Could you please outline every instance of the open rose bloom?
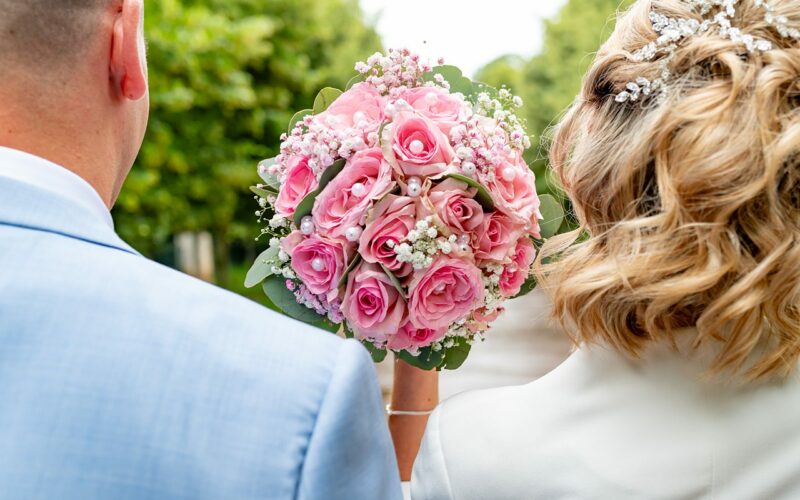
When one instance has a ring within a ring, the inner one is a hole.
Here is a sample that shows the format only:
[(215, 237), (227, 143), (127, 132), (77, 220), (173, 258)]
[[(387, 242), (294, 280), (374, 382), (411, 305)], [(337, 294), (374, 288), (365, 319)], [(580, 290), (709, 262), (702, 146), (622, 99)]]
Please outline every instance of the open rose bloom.
[[(509, 92), (471, 82), (452, 66), (431, 67), (406, 50), (390, 50), (388, 55), (377, 54), (355, 66), (360, 75), (345, 93), (331, 88), (321, 90), (312, 109), (297, 114), (282, 141), (279, 157), (261, 163), (259, 173), (266, 183), (253, 188), (259, 203), (262, 234), (271, 243), (248, 274), (248, 287), (261, 283), (271, 302), (290, 316), (363, 341), (377, 361), (392, 351), (411, 364), (427, 369), (456, 368), (463, 363), (473, 342), (484, 337), (507, 300), (531, 290), (534, 285), (529, 272), (543, 239), (553, 234), (562, 221), (559, 203), (537, 195), (535, 179), (523, 156), (531, 141), (515, 113), (523, 103)], [(542, 211), (556, 207), (558, 213), (548, 213), (544, 225)]]

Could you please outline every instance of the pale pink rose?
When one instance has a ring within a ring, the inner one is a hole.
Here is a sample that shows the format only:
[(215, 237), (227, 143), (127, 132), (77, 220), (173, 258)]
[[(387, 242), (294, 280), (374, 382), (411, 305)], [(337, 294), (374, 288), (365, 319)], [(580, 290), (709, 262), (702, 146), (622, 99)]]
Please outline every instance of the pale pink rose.
[(530, 268), (536, 257), (536, 250), (530, 238), (526, 237), (522, 237), (517, 244), (511, 263), (505, 267), (500, 279), (499, 287), (502, 295), (509, 298), (517, 295), (520, 291), (522, 286), (528, 278), (530, 273)]
[(454, 233), (459, 235), (472, 233), (483, 224), (484, 213), (480, 204), (473, 199), (477, 190), (469, 187), (466, 183), (451, 179), (447, 179), (431, 190), (428, 197), (435, 209), (441, 221)]
[(326, 187), (316, 200), (312, 212), (315, 225), (320, 232), (331, 237), (343, 238), (349, 228), (363, 225), (363, 220), (373, 201), (386, 195), (394, 186), (391, 173), (391, 168), (384, 159), (380, 149), (374, 148), (356, 153), (347, 163), (344, 168)]
[(443, 338), (447, 332), (446, 328), (436, 330), (428, 328), (417, 328), (409, 321), (394, 335), (390, 337), (387, 347), (392, 350), (396, 351), (407, 350), (416, 350), (426, 347)]
[(377, 265), (363, 262), (349, 274), (347, 287), (342, 304), (342, 312), (347, 320), (350, 327), (358, 339), (379, 342), (384, 342), (391, 336), (397, 333), (407, 319), (407, 308), (404, 298), (393, 284), (390, 278)]
[(327, 110), (315, 118), (334, 130), (344, 130), (354, 128), (361, 130), (366, 134), (377, 131), (385, 119), (384, 112), (386, 105), (386, 99), (373, 87), (365, 83), (361, 83), (354, 86), (334, 101)]
[(396, 115), (392, 126), (388, 132), (389, 145), (405, 177), (432, 177), (441, 175), (447, 171), (455, 155), (454, 151), (446, 135), (430, 120), (417, 114), (409, 112), (403, 112)]
[(409, 286), (409, 318), (415, 327), (437, 330), (447, 328), (457, 321), (464, 318), (474, 309), (484, 302), (484, 288), (481, 271), (471, 262), (457, 258), (439, 257), (430, 268), (419, 271), (415, 274)]
[(298, 204), (319, 185), (316, 175), (308, 164), (308, 157), (302, 156), (292, 156), (287, 162), (287, 176), (275, 203), (275, 208), (277, 213), (285, 217), (289, 217), (293, 215)]
[(473, 312), (473, 321), (467, 323), (467, 327), (471, 332), (476, 333), (487, 330), (490, 326), (490, 324), (494, 322), (504, 310), (504, 308), (500, 307), (489, 313), (484, 307)]
[(472, 245), (475, 252), (475, 256), (479, 261), (510, 262), (509, 257), (516, 247), (517, 242), (524, 233), (524, 229), (507, 215), (498, 211), (485, 215), (483, 223), (472, 236)]
[(340, 241), (327, 239), (318, 235), (312, 235), (295, 246), (290, 254), (292, 268), (300, 279), (313, 294), (320, 295), (328, 295), (330, 300), (334, 299), (337, 292), (338, 284), (342, 277), (347, 265), (344, 246)]
[(508, 215), (525, 225), (529, 225), (528, 232), (539, 238), (539, 213), (540, 201), (536, 191), (536, 180), (534, 174), (519, 156), (512, 158), (506, 158), (496, 169), (497, 174), (492, 181), (487, 182), (487, 186), (497, 206)]
[(280, 244), (280, 248), (289, 255), (291, 256), (294, 250), (300, 243), (304, 241), (305, 236), (300, 230), (295, 230), (287, 236), (281, 240)]
[(466, 106), (464, 100), (450, 94), (447, 90), (436, 87), (418, 87), (409, 90), (403, 95), (403, 99), (410, 104), (412, 108), (422, 115), (430, 119), (449, 137), (451, 129), (466, 119)]
[(397, 260), (397, 255), (394, 250), (415, 226), (417, 219), (416, 214), (417, 208), (413, 198), (389, 195), (383, 201), (376, 205), (364, 231), (361, 237), (358, 252), (366, 262), (383, 265), (397, 276), (402, 278), (407, 276), (411, 273), (412, 267), (409, 263), (402, 263)]

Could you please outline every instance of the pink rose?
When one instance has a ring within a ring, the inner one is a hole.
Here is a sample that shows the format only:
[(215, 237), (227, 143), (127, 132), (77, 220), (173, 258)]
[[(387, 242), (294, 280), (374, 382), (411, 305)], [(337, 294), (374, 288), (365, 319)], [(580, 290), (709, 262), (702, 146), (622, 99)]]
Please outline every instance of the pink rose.
[(447, 179), (429, 191), (429, 198), (442, 222), (453, 232), (460, 235), (471, 233), (483, 224), (484, 213), (480, 204), (473, 199), (477, 190), (468, 186), (467, 184), (453, 179)]
[(489, 260), (497, 262), (507, 262), (518, 241), (523, 234), (523, 228), (507, 215), (501, 212), (485, 213), (483, 225), (472, 235), (472, 242), (476, 258), (482, 261)]
[(366, 262), (383, 265), (399, 277), (406, 277), (412, 272), (412, 266), (408, 263), (400, 263), (394, 250), (395, 246), (401, 242), (416, 225), (416, 204), (412, 198), (389, 195), (382, 202), (375, 206), (373, 213), (360, 239), (359, 253)]
[(433, 121), (448, 137), (452, 128), (466, 120), (466, 106), (464, 100), (450, 94), (447, 90), (436, 87), (417, 87), (407, 91), (403, 97), (417, 112)]
[(378, 130), (385, 118), (384, 111), (387, 102), (374, 87), (364, 83), (360, 83), (354, 86), (334, 101), (327, 110), (316, 118), (329, 127), (339, 131), (356, 128), (367, 134)]
[(409, 318), (416, 328), (429, 328), (434, 330), (445, 329), (459, 320), (466, 317), (471, 311), (482, 304), (484, 300), (484, 287), (480, 270), (473, 264), (459, 258), (441, 257), (435, 261), (430, 268), (417, 272), (413, 278), (409, 287)]
[(358, 339), (382, 342), (399, 331), (401, 325), (406, 322), (407, 314), (407, 308), (404, 299), (391, 280), (377, 265), (363, 262), (350, 273), (346, 291), (342, 305), (342, 311), (350, 326)]
[(281, 240), (280, 244), (280, 248), (289, 255), (291, 256), (295, 248), (306, 239), (304, 235), (300, 230), (295, 230), (287, 236)]
[(356, 153), (341, 171), (326, 187), (316, 200), (313, 209), (313, 218), (317, 228), (323, 233), (331, 237), (342, 238), (349, 228), (362, 225), (365, 216), (373, 201), (386, 195), (394, 186), (391, 174), (391, 168), (384, 159), (380, 149), (374, 148)]
[(455, 155), (454, 151), (446, 135), (431, 120), (416, 114), (408, 112), (401, 112), (396, 115), (392, 126), (388, 132), (391, 149), (401, 169), (405, 176), (431, 177), (440, 175), (446, 172)]
[(290, 254), (292, 268), (300, 279), (313, 294), (320, 295), (326, 294), (329, 300), (333, 300), (338, 293), (337, 287), (346, 267), (345, 251), (341, 242), (327, 239), (318, 235), (312, 235), (293, 248)]
[(292, 156), (287, 162), (287, 176), (275, 203), (275, 208), (277, 213), (285, 217), (289, 217), (293, 215), (298, 204), (311, 192), (318, 187), (318, 181), (312, 169), (308, 164), (308, 157), (302, 156)]
[(521, 223), (527, 226), (530, 234), (539, 237), (539, 213), (540, 201), (536, 191), (536, 180), (534, 174), (521, 158), (505, 159), (497, 168), (497, 174), (493, 180), (486, 184), (499, 208), (507, 214)]
[(387, 347), (395, 351), (407, 350), (415, 350), (426, 347), (443, 338), (447, 332), (446, 328), (436, 330), (428, 328), (416, 328), (411, 322), (407, 322), (396, 334), (390, 337)]
[(501, 293), (506, 297), (515, 297), (520, 291), (522, 286), (529, 277), (530, 268), (536, 257), (536, 250), (530, 238), (526, 237), (522, 237), (518, 242), (513, 256), (511, 264), (506, 266), (501, 276), (499, 285)]

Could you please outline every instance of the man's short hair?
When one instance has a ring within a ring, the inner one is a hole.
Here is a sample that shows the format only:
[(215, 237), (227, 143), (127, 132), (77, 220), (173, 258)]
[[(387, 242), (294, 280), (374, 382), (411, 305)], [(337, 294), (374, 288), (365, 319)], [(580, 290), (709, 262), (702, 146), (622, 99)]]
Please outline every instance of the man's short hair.
[(95, 32), (102, 8), (107, 6), (114, 0), (0, 0), (0, 64), (15, 67), (42, 70), (47, 66), (65, 67), (73, 63), (85, 52)]

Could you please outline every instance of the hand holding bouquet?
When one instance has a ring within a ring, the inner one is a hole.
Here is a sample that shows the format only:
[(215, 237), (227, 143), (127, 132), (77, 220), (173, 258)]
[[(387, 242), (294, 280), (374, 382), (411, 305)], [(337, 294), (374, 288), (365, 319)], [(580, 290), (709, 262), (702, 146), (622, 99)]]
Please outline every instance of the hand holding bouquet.
[(247, 286), (262, 284), (268, 298), (288, 315), (335, 332), (343, 328), (346, 335), (361, 340), (379, 362), (392, 350), (408, 363), (423, 369), (455, 369), (464, 362), (474, 341), (484, 336), (508, 299), (530, 291), (536, 284), (528, 275), (541, 240), (557, 232), (564, 216), (559, 203), (550, 196), (537, 196), (534, 176), (522, 157), (531, 142), (516, 112), (523, 103), (508, 91), (472, 82), (451, 66), (430, 67), (407, 50), (390, 50), (387, 56), (377, 54), (356, 65), (358, 75), (344, 92), (329, 88), (321, 90), (311, 110), (301, 111), (293, 117), (277, 158), (260, 163), (259, 173), (265, 182), (253, 188), (260, 205), (258, 216), (266, 223), (261, 234), (270, 239), (270, 247), (259, 257), (247, 276)]

